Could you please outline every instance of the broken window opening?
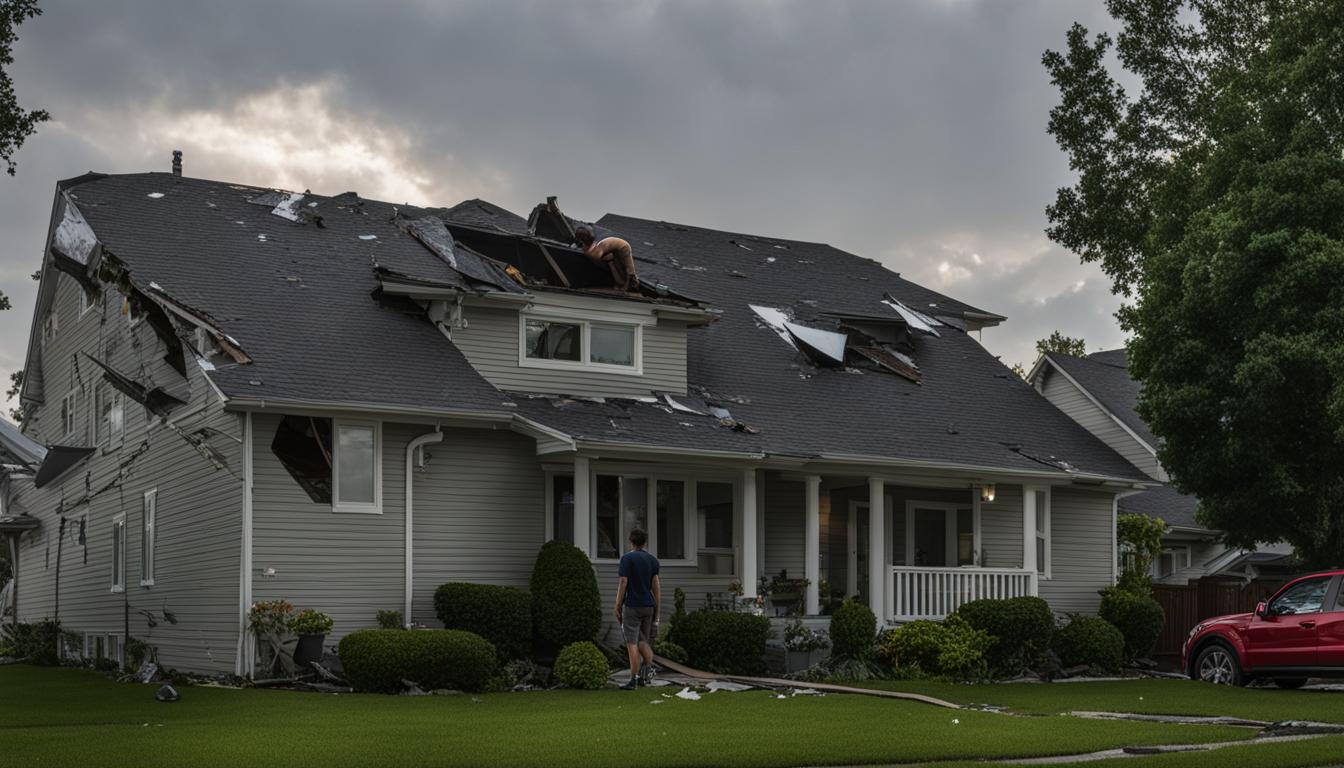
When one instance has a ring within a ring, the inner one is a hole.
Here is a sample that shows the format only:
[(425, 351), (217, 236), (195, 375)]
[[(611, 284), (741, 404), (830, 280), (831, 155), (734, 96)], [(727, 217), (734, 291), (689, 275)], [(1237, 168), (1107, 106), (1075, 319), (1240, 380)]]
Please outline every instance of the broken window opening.
[(332, 457), (331, 453), (332, 423), (330, 419), (324, 418), (288, 415), (281, 419), (271, 444), (271, 451), (314, 503), (332, 504)]

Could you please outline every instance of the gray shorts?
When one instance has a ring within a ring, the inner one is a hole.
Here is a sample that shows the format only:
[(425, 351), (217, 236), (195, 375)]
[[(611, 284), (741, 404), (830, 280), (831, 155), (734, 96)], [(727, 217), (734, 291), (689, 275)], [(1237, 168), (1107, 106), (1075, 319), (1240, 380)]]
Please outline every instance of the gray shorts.
[(626, 605), (623, 610), (622, 623), (622, 633), (626, 645), (636, 645), (641, 642), (651, 643), (655, 612), (655, 607), (640, 607)]

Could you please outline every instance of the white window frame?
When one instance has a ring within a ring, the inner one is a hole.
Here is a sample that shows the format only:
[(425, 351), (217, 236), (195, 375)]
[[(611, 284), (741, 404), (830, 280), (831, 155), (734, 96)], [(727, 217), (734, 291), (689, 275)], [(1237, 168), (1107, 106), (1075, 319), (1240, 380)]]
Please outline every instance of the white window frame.
[[(336, 513), (371, 514), (382, 514), (383, 498), (382, 485), (383, 445), (382, 422), (339, 419), (333, 419), (332, 430), (332, 511)], [(361, 502), (344, 502), (340, 500), (340, 478), (339, 474), (340, 458), (340, 430), (344, 427), (372, 428), (374, 437), (373, 457), (374, 461), (373, 475), (374, 499), (373, 503)]]
[(1052, 491), (1050, 486), (1043, 486), (1033, 487), (1029, 486), (1024, 489), (1024, 493), (1042, 493), (1044, 497), (1044, 505), (1036, 504), (1036, 520), (1037, 524), (1032, 545), (1043, 540), (1044, 545), (1036, 563), (1036, 572), (1040, 579), (1052, 579), (1052, 551), (1053, 547), (1052, 526)]
[(78, 317), (82, 318), (97, 305), (97, 295), (80, 286), (79, 288), (78, 309)]
[[(646, 468), (614, 465), (590, 466), (589, 475), (589, 523), (592, 534), (592, 560), (596, 563), (617, 563), (624, 550), (620, 550), (615, 558), (599, 557), (596, 535), (597, 487), (596, 479), (599, 474), (647, 481), (647, 488), (649, 551), (658, 556), (661, 564), (677, 566), (697, 566), (700, 550), (723, 554), (732, 553), (735, 557), (735, 571), (740, 561), (740, 554), (736, 552), (740, 535), (739, 519), (741, 510), (740, 490), (736, 478), (715, 473), (650, 471)], [(732, 549), (708, 548), (703, 546), (703, 527), (697, 513), (696, 495), (698, 482), (724, 483), (733, 485), (734, 502), (733, 539), (735, 543)], [(683, 486), (684, 520), (684, 557), (675, 559), (665, 558), (661, 555), (658, 539), (657, 485), (659, 481), (681, 482)], [(618, 526), (618, 549), (624, 546), (628, 538), (628, 531), (623, 530), (624, 516), (624, 500), (622, 497)], [(550, 516), (553, 500), (548, 490), (547, 517), (548, 541), (553, 531)], [(570, 474), (558, 471), (553, 474)]]
[(144, 493), (142, 505), (141, 528), (141, 556), (140, 579), (139, 583), (141, 587), (151, 587), (155, 584), (157, 532), (157, 487)]
[(62, 397), (61, 402), (62, 428), (61, 440), (62, 444), (75, 434), (77, 420), (78, 392), (72, 391)]
[[(632, 317), (581, 312), (568, 312), (556, 309), (519, 313), (518, 334), (518, 357), (520, 367), (603, 372), (624, 375), (643, 375), (643, 327), (648, 323)], [(527, 355), (527, 338), (526, 329), (528, 321), (552, 322), (580, 326), (580, 360), (575, 361), (532, 358)], [(633, 366), (591, 362), (591, 330), (594, 325), (601, 326), (617, 326), (633, 330)]]
[[(979, 552), (980, 533), (979, 518), (976, 501), (973, 499), (967, 502), (933, 502), (913, 500), (907, 500), (905, 511), (905, 551), (904, 556), (906, 565), (912, 567), (921, 567), (913, 564), (915, 552), (915, 517), (914, 513), (915, 509), (938, 510), (943, 511), (946, 540), (944, 559), (955, 563), (944, 568), (978, 567), (980, 559)], [(970, 510), (972, 518), (972, 563), (964, 566), (955, 564), (959, 554), (959, 541), (957, 535), (958, 514), (959, 510)]]
[(54, 305), (46, 314), (43, 320), (42, 327), (42, 340), (44, 345), (48, 344), (54, 341), (59, 331), (58, 315)]
[[(1188, 545), (1164, 545), (1161, 551), (1150, 566), (1152, 578), (1163, 579), (1174, 576), (1182, 570), (1190, 568), (1192, 563), (1192, 547)], [(1180, 562), (1173, 560), (1173, 571), (1168, 574), (1161, 574), (1161, 560), (1163, 555), (1176, 555)]]
[(112, 518), (113, 532), (113, 544), (111, 548), (112, 560), (110, 578), (111, 582), (110, 591), (114, 593), (121, 593), (125, 591), (126, 573), (126, 552), (128, 541), (126, 530), (126, 517), (124, 513), (119, 513)]

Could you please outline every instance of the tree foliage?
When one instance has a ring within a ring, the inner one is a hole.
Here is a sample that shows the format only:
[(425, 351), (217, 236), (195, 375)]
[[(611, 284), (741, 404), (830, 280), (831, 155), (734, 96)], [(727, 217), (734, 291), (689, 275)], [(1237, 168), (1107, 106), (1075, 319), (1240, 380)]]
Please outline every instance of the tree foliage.
[[(1086, 341), (1080, 337), (1070, 337), (1055, 329), (1049, 337), (1037, 340), (1035, 347), (1038, 353), (1055, 352), (1081, 357), (1086, 354)], [(1014, 363), (1011, 367), (1012, 371), (1021, 378), (1026, 378), (1028, 371), (1022, 363)]]
[(1162, 537), (1168, 530), (1166, 522), (1160, 519), (1140, 514), (1125, 514), (1117, 516), (1117, 541), (1120, 549), (1125, 556), (1119, 580), (1119, 586), (1127, 591), (1144, 596), (1151, 595), (1151, 580), (1150, 575), (1152, 563), (1161, 553), (1163, 548)]
[[(1048, 51), (1042, 60), (1061, 97), (1050, 115), (1049, 130), (1066, 153), (1077, 179), (1048, 208), (1051, 238), (1103, 267), (1117, 292), (1133, 299), (1120, 312), (1121, 325), (1130, 332), (1129, 369), (1144, 386), (1138, 410), (1160, 440), (1159, 457), (1179, 490), (1200, 497), (1199, 519), (1239, 547), (1287, 540), (1309, 564), (1337, 560), (1344, 544), (1344, 174), (1344, 2), (1323, 0), (1108, 0), (1107, 7), (1122, 29), (1115, 38), (1073, 25), (1064, 52)], [(1111, 72), (1111, 52), (1140, 87), (1132, 96)]]
[(50, 118), (45, 110), (25, 110), (18, 105), (12, 81), (6, 68), (13, 63), (12, 47), (18, 38), (16, 28), (25, 21), (42, 14), (35, 0), (0, 0), (0, 159), (6, 163), (9, 175), (15, 175), (16, 167), (13, 157), (28, 136), (35, 132), (38, 124)]

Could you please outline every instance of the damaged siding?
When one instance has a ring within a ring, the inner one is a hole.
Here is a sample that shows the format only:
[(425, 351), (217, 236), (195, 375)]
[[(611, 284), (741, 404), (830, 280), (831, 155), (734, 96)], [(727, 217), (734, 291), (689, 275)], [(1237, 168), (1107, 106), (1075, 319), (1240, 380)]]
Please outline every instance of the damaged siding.
[(1169, 479), (1154, 455), (1139, 443), (1109, 415), (1093, 402), (1070, 381), (1051, 367), (1046, 367), (1037, 389), (1052, 403), (1067, 415), (1142, 471), (1157, 480), (1165, 482)]
[(523, 367), (519, 365), (519, 314), (517, 310), (482, 307), (470, 307), (466, 314), (468, 326), (452, 331), (452, 341), (482, 376), (501, 389), (519, 391), (618, 397), (646, 396), (655, 390), (685, 394), (686, 390), (686, 327), (684, 323), (666, 320), (643, 327), (643, 371), (641, 375), (614, 373), (607, 371), (586, 371)]
[[(15, 480), (11, 502), (41, 520), (41, 531), (21, 538), (19, 617), (28, 622), (55, 615), (58, 550), (60, 563), (59, 618), (67, 631), (123, 635), (128, 602), (131, 635), (156, 646), (161, 665), (185, 670), (222, 672), (233, 671), (237, 629), (241, 480), (215, 468), (169, 428), (149, 424), (142, 406), (127, 403), (125, 441), (120, 449), (100, 450), (53, 483), (36, 490), (30, 480)], [(60, 401), (70, 390), (79, 391), (72, 445), (88, 445), (92, 434), (93, 390), (102, 373), (80, 356), (76, 375), (75, 353), (99, 354), (100, 341), (106, 360), (121, 371), (138, 374), (142, 368), (156, 384), (168, 386), (188, 402), (173, 413), (186, 433), (209, 427), (221, 432), (208, 440), (232, 471), (242, 476), (241, 445), (226, 436), (241, 437), (240, 417), (225, 413), (200, 369), (190, 366), (186, 382), (162, 360), (165, 349), (145, 322), (132, 327), (120, 313), (120, 295), (109, 288), (84, 316), (79, 315), (80, 286), (70, 277), (48, 273), (58, 280), (55, 301), (59, 330), (42, 357), (47, 396), (27, 430), (42, 443), (61, 440)], [(157, 489), (157, 536), (154, 586), (140, 587), (141, 505), (145, 491)], [(125, 594), (111, 592), (112, 519), (124, 513), (126, 522)], [(58, 509), (114, 482), (120, 466), (143, 444), (148, 447), (124, 469), (121, 484), (64, 513), (68, 521), (62, 547)], [(80, 520), (84, 520), (87, 548), (78, 543)], [(158, 626), (151, 628), (141, 610), (153, 613)], [(175, 626), (163, 619), (164, 610), (175, 616)]]
[(1112, 493), (1057, 486), (1051, 490), (1051, 579), (1040, 579), (1039, 593), (1056, 612), (1095, 613), (1100, 600), (1099, 590), (1112, 585), (1113, 579), (1111, 554), (1114, 550), (1114, 527), (1112, 523)]

